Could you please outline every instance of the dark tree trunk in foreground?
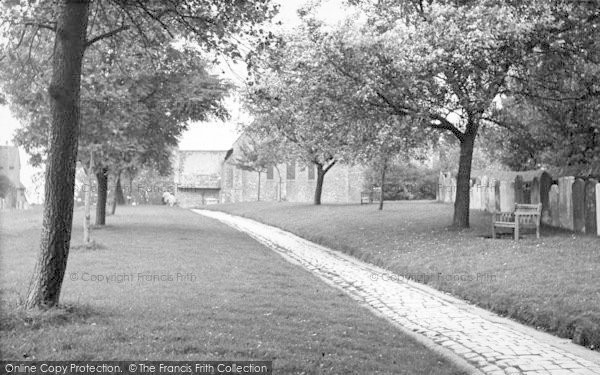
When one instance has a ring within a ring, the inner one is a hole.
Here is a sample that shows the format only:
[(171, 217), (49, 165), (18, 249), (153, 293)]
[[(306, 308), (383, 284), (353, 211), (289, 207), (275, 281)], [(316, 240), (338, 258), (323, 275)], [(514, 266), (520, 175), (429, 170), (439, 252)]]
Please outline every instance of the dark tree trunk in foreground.
[(45, 199), (40, 247), (38, 257), (30, 284), (26, 304), (27, 308), (51, 307), (58, 304), (62, 284), (67, 263), (72, 229), (75, 177), (78, 142), (80, 127), (80, 113), (79, 108), (82, 61), (85, 48), (88, 13), (88, 1), (61, 1), (56, 28), (55, 45), (53, 59), (53, 69), (49, 92), (52, 122), (51, 123), (45, 186)]
[(470, 181), (473, 152), (476, 135), (476, 130), (474, 130), (469, 127), (460, 141), (460, 149), (459, 168), (457, 178), (457, 184), (456, 197), (454, 207), (453, 226), (457, 228), (469, 228), (470, 194)]
[(315, 163), (317, 170), (317, 177), (314, 198), (314, 205), (321, 205), (321, 197), (322, 193), (325, 174), (332, 168), (336, 161), (332, 161), (327, 167), (320, 163)]
[(102, 167), (96, 174), (98, 188), (97, 191), (96, 219), (95, 225), (105, 225), (106, 221), (106, 208), (108, 192), (108, 172), (107, 168)]
[(383, 208), (384, 197), (383, 195), (384, 193), (385, 177), (387, 166), (387, 158), (384, 158), (382, 164), (381, 169), (382, 167), (381, 174), (381, 189), (379, 205), (379, 210), (382, 210)]

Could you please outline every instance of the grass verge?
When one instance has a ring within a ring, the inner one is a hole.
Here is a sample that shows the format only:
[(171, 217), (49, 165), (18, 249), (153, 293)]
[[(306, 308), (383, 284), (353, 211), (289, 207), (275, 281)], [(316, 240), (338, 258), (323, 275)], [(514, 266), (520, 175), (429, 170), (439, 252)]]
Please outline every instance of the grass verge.
[(576, 343), (596, 350), (600, 349), (600, 238), (543, 227), (541, 240), (529, 235), (517, 243), (509, 237), (491, 240), (491, 215), (480, 211), (471, 211), (471, 229), (459, 231), (451, 230), (452, 205), (426, 201), (386, 202), (383, 212), (374, 205), (321, 205), (263, 202), (210, 206), (210, 208), (248, 217), (276, 226), (323, 245), (346, 252), (358, 258), (454, 295), (485, 308), (562, 337), (571, 338)]
[(292, 265), (245, 235), (217, 222), (180, 209), (164, 207), (119, 208), (116, 216), (109, 217), (105, 228), (95, 230), (92, 235), (98, 246), (90, 249), (81, 246), (81, 212), (76, 212), (73, 244), (61, 297), (64, 308), (31, 313), (20, 310), (18, 303), (24, 296), (37, 251), (41, 216), (41, 211), (9, 211), (0, 213), (2, 314), (1, 319), (0, 350), (2, 359), (73, 360), (273, 360), (276, 374), (461, 374), (459, 370), (447, 361), (401, 333), (385, 320), (376, 317), (341, 292), (326, 285), (308, 272)]

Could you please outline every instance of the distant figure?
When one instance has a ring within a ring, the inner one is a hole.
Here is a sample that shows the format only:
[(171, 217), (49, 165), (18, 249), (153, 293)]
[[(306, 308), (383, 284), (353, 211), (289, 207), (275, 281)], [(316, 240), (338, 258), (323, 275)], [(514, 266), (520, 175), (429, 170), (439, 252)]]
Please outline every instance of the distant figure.
[(176, 197), (168, 191), (163, 193), (162, 198), (163, 204), (167, 204), (172, 207), (177, 203)]

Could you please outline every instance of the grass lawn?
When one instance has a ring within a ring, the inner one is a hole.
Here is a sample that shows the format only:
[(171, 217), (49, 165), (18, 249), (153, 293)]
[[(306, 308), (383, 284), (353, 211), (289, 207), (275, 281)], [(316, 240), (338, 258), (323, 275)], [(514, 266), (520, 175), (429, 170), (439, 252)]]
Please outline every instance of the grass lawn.
[(486, 308), (559, 336), (571, 338), (576, 342), (594, 349), (600, 349), (600, 238), (543, 227), (541, 240), (535, 240), (535, 235), (526, 235), (524, 240), (515, 243), (510, 235), (502, 239), (491, 240), (491, 214), (471, 210), (471, 229), (456, 232), (449, 228), (453, 210), (452, 205), (426, 201), (385, 202), (384, 211), (377, 211), (377, 205), (331, 205), (315, 206), (307, 204), (264, 202), (211, 206), (212, 208), (248, 217), (285, 229), (305, 238), (345, 252), (398, 274), (406, 276)]
[(2, 307), (0, 335), (1, 359), (81, 360), (274, 360), (275, 374), (461, 374), (459, 370), (446, 360), (401, 333), (386, 321), (375, 316), (339, 291), (326, 285), (308, 272), (286, 262), (279, 256), (243, 234), (217, 222), (178, 208), (148, 207), (119, 207), (116, 216), (107, 219), (109, 225), (92, 233), (102, 247), (95, 250), (76, 249), (81, 242), (81, 210), (76, 212), (73, 244), (61, 297), (64, 308), (44, 313), (27, 313), (18, 308), (18, 301), (24, 298), (38, 247), (41, 210), (0, 212), (0, 272)]

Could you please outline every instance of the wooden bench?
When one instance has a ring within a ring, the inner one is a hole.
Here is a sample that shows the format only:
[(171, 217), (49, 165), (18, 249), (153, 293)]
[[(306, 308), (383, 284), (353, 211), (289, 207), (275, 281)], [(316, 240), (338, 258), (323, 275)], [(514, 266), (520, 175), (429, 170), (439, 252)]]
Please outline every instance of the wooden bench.
[(510, 228), (514, 229), (514, 237), (517, 242), (519, 239), (520, 229), (525, 228), (536, 228), (536, 238), (540, 239), (540, 225), (542, 206), (541, 204), (515, 204), (515, 208), (514, 212), (494, 212), (492, 219), (492, 238), (496, 238), (496, 227), (505, 228)]

